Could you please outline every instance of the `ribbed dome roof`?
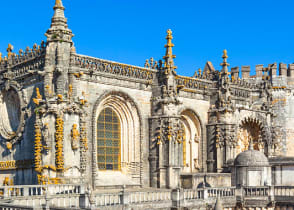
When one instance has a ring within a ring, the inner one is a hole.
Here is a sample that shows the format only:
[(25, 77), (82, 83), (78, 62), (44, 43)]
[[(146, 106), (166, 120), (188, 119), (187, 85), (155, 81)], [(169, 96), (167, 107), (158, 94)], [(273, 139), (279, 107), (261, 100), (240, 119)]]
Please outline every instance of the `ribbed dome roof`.
[(234, 162), (234, 165), (237, 166), (253, 166), (251, 167), (260, 166), (269, 166), (269, 162), (267, 157), (262, 152), (255, 150), (253, 150), (252, 145), (249, 149), (239, 154), (236, 158)]

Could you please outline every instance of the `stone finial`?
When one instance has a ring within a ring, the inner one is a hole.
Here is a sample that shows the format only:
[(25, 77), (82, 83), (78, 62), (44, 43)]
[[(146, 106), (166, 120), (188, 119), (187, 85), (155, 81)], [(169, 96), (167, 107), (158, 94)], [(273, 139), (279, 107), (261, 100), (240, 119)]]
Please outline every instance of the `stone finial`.
[(228, 68), (227, 67), (231, 64), (227, 63), (228, 54), (227, 56), (227, 50), (225, 50), (227, 49), (223, 50), (223, 54), (222, 59), (223, 57), (223, 63), (219, 64), (224, 68), (222, 68), (222, 72), (228, 73)]
[(164, 47), (166, 48), (166, 53), (164, 57), (162, 58), (165, 60), (164, 67), (175, 69), (176, 69), (176, 66), (175, 68), (173, 59), (177, 57), (176, 56), (172, 54), (172, 48), (174, 47), (174, 43), (173, 45), (172, 40), (173, 38), (171, 29), (168, 29), (167, 31), (167, 35), (166, 37), (167, 43)]
[(72, 43), (72, 40), (71, 40), (74, 35), (73, 35), (71, 30), (69, 28), (68, 30), (67, 19), (65, 18), (64, 11), (65, 9), (63, 5), (61, 0), (56, 0), (53, 8), (54, 10), (54, 14), (52, 19), (51, 20), (51, 25), (50, 27), (45, 34), (45, 35), (47, 38), (47, 42), (56, 41), (61, 41), (68, 42)]
[(21, 48), (19, 51), (19, 55), (22, 56), (23, 56), (23, 50)]
[(144, 68), (150, 68), (149, 60), (147, 58), (145, 61)]
[(62, 0), (56, 0), (55, 3), (54, 9), (57, 8), (64, 9), (63, 5)]
[(33, 51), (37, 51), (38, 45), (35, 43), (33, 46)]
[(202, 71), (200, 67), (198, 70), (198, 76), (201, 76), (202, 75)]
[(28, 45), (26, 48), (26, 53), (28, 54), (30, 51), (30, 47)]
[(12, 51), (14, 47), (10, 44), (8, 44), (7, 53), (8, 51), (8, 60), (12, 55), (13, 54)]

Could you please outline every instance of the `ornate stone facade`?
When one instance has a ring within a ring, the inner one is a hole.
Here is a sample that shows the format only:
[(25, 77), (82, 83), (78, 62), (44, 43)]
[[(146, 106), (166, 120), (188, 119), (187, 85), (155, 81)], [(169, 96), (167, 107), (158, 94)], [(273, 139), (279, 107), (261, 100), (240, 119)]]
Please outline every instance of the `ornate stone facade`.
[[(256, 65), (256, 76), (249, 76), (250, 68), (242, 65), (241, 76), (238, 67), (228, 69), (228, 53), (224, 49), (220, 71), (216, 70), (211, 62), (207, 62), (203, 70), (199, 69), (192, 77), (181, 76), (177, 74), (173, 52), (172, 31), (168, 29), (166, 39), (166, 52), (162, 60), (156, 61), (152, 58), (146, 61), (144, 67), (133, 66), (78, 54), (72, 41), (73, 33), (68, 27), (61, 0), (56, 0), (51, 26), (46, 33), (47, 40), (24, 51), (20, 50), (18, 55), (13, 52), (13, 46), (9, 44), (6, 57), (0, 57), (0, 133), (1, 137), (0, 182), (17, 185), (45, 185), (56, 184), (68, 186), (79, 184), (87, 187), (86, 191), (79, 194), (89, 198), (89, 206), (97, 206), (100, 201), (95, 193), (102, 189), (123, 190), (118, 200), (131, 203), (139, 197), (136, 193), (128, 194), (127, 189), (145, 190), (150, 187), (161, 195), (161, 201), (167, 202), (161, 208), (184, 207), (199, 209), (212, 209), (218, 196), (224, 196), (223, 200), (217, 200), (217, 209), (224, 205), (226, 209), (256, 208), (271, 209), (279, 205), (269, 194), (274, 186), (294, 186), (292, 179), (294, 172), (294, 150), (293, 135), (294, 111), (293, 100), (294, 64), (279, 64), (279, 75), (277, 75), (277, 63), (267, 67)], [(262, 173), (263, 169), (250, 165), (242, 166), (242, 175), (238, 174), (238, 165), (234, 164), (235, 158), (244, 151), (248, 154), (256, 154), (268, 159), (266, 170), (272, 171), (259, 180), (270, 180), (271, 183), (263, 183), (254, 190), (270, 198), (261, 202), (246, 199), (246, 196), (255, 196), (247, 190), (252, 185), (233, 186), (237, 183), (258, 183), (250, 181), (233, 179), (255, 173), (248, 169)], [(16, 189), (11, 195), (20, 195), (19, 188), (3, 188), (3, 193)], [(250, 141), (258, 152), (248, 152)], [(219, 191), (213, 191), (212, 187), (228, 187)], [(160, 208), (159, 204), (154, 203), (152, 208)], [(246, 194), (237, 195), (239, 189)], [(285, 205), (291, 206), (293, 202), (287, 201)], [(181, 203), (181, 194), (185, 202)], [(150, 207), (142, 205), (142, 209)], [(52, 192), (49, 187), (46, 192)]]

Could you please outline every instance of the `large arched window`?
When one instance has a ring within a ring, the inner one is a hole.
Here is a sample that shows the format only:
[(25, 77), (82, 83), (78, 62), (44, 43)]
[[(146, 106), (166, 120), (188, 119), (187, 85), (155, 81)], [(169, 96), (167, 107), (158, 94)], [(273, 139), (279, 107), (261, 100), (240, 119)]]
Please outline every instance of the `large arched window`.
[(121, 163), (120, 159), (121, 155), (121, 136), (120, 127), (121, 127), (119, 119), (116, 113), (110, 108), (104, 108), (100, 113), (97, 122), (97, 144), (98, 154), (97, 152), (98, 160), (98, 168), (101, 170), (121, 170)]

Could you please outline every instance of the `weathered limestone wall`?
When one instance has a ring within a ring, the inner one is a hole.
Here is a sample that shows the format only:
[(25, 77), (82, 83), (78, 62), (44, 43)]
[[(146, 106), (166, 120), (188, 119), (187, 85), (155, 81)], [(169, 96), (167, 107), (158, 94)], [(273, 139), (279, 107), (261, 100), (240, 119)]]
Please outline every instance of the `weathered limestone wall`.
[[(23, 138), (20, 139), (19, 143), (17, 143), (10, 149), (7, 148), (7, 142), (11, 142), (6, 140), (1, 137), (1, 142), (0, 152), (1, 156), (0, 167), (1, 170), (0, 175), (0, 183), (2, 184), (5, 178), (8, 177), (12, 180), (14, 184), (36, 184), (36, 175), (34, 171), (34, 154), (32, 151), (34, 147), (34, 106), (31, 101), (31, 98), (35, 97), (35, 88), (42, 86), (39, 84), (36, 85), (27, 87), (22, 90), (22, 97), (24, 97), (19, 100), (23, 100), (26, 114), (26, 118), (24, 120), (25, 124), (23, 134), (22, 133)], [(25, 160), (25, 162), (18, 162), (14, 163), (8, 161), (14, 161), (17, 160)]]
[(286, 133), (285, 135), (286, 139), (286, 143), (284, 146), (284, 151), (286, 151), (286, 155), (289, 156), (294, 156), (294, 126), (293, 128), (294, 122), (294, 94), (293, 90), (287, 90), (286, 95), (286, 100), (284, 103), (284, 110), (281, 110), (281, 112), (284, 112), (285, 121), (284, 130), (282, 130)]
[(229, 173), (204, 173), (186, 174), (186, 173), (181, 175), (181, 187), (185, 189), (195, 189), (204, 187), (205, 184), (205, 187), (231, 187), (231, 174)]

